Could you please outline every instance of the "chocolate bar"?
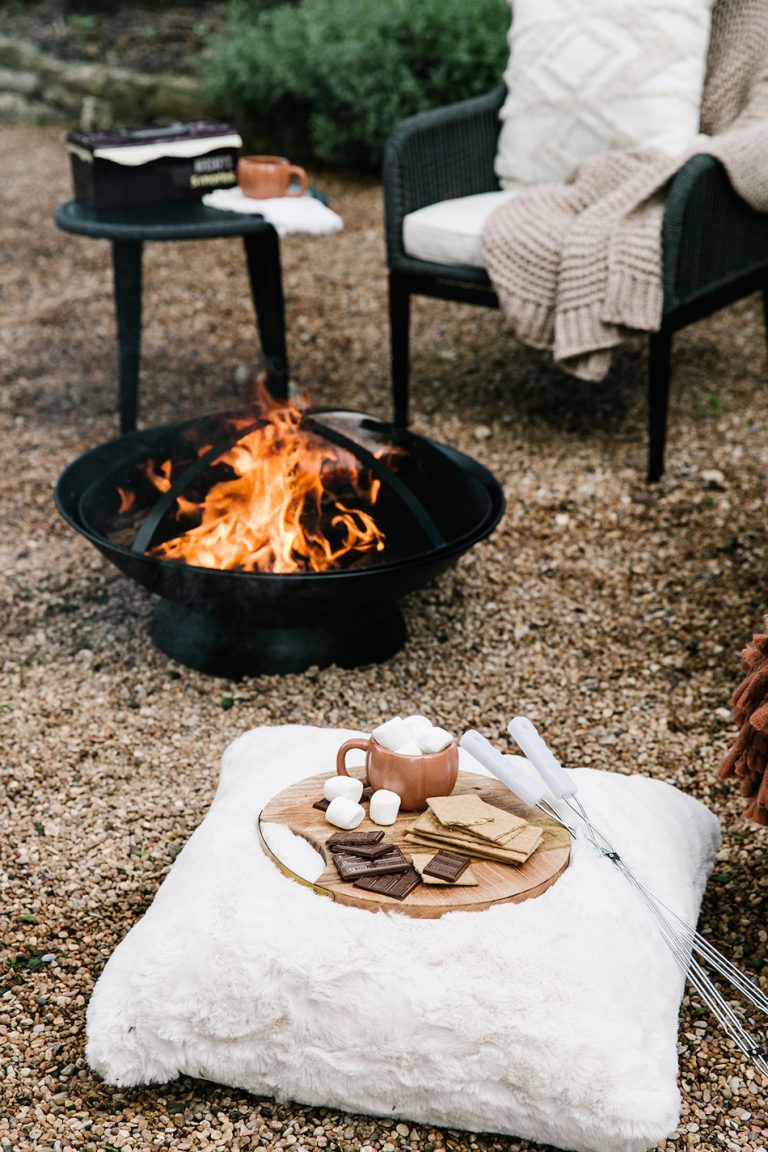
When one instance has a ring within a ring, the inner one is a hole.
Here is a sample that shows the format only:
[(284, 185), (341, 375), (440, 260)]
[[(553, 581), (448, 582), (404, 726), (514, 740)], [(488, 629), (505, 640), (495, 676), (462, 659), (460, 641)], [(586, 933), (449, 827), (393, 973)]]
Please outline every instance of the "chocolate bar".
[(326, 811), (329, 806), (330, 801), (324, 798), (322, 798), (314, 803), (313, 803), (312, 807), (321, 811)]
[(355, 887), (365, 890), (387, 895), (401, 901), (407, 896), (421, 883), (421, 879), (415, 868), (410, 865), (407, 870), (398, 874), (366, 877), (355, 881)]
[(346, 847), (352, 845), (372, 845), (377, 844), (383, 839), (385, 834), (383, 830), (375, 831), (352, 831), (335, 833), (329, 837), (325, 844), (334, 852), (337, 847)]
[(356, 845), (332, 846), (331, 850), (334, 854), (341, 853), (361, 858), (372, 860), (376, 859), (392, 851), (394, 846), (390, 843), (383, 840), (380, 843), (372, 845)]
[(348, 882), (369, 876), (377, 876), (406, 871), (410, 866), (409, 862), (399, 849), (393, 847), (391, 851), (375, 860), (367, 860), (351, 855), (340, 853), (334, 854), (334, 861), (342, 881)]
[(459, 854), (441, 850), (435, 855), (423, 869), (424, 875), (429, 875), (448, 882), (455, 882), (463, 873), (470, 864), (470, 858)]

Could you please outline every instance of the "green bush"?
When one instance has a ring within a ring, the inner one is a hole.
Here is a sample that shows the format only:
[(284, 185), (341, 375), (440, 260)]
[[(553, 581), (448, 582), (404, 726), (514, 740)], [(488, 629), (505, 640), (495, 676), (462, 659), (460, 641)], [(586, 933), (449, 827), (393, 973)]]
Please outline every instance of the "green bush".
[(205, 65), (210, 94), (224, 113), (244, 131), (251, 146), (289, 151), (295, 156), (312, 157), (330, 164), (369, 168), (379, 166), (385, 141), (395, 125), (409, 114), (485, 92), (500, 82), (506, 58), (509, 8), (505, 0), (305, 0), (264, 10), (242, 2), (232, 6), (228, 23), (211, 44)]

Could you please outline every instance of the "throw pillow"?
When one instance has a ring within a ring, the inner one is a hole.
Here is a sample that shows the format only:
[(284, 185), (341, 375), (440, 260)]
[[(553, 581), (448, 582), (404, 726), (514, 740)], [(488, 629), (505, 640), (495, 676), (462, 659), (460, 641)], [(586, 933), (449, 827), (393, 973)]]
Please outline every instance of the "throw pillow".
[[(673, 1131), (678, 1119), (677, 1016), (684, 980), (641, 899), (609, 862), (577, 843), (568, 870), (538, 899), (428, 920), (340, 905), (285, 876), (261, 850), (256, 832), (257, 815), (276, 792), (312, 773), (334, 772), (337, 747), (355, 732), (280, 726), (248, 732), (225, 751), (218, 791), (208, 815), (175, 861), (149, 910), (117, 948), (98, 981), (87, 1012), (87, 1061), (108, 1083), (121, 1086), (160, 1083), (184, 1074), (307, 1104), (458, 1128), (511, 1134), (583, 1152), (643, 1152)], [(719, 841), (718, 821), (702, 804), (665, 783), (585, 769), (577, 771), (580, 798), (631, 867), (666, 903), (693, 924)], [(311, 876), (313, 849), (293, 864)], [(461, 768), (483, 771), (464, 751)]]
[(672, 156), (682, 153), (696, 137), (705, 72), (713, 0), (510, 0), (514, 13), (509, 34), (510, 56), (505, 78), (509, 94), (502, 109), (496, 168), (502, 187), (517, 181), (531, 184), (569, 181), (581, 160), (604, 151), (629, 148), (654, 149)]

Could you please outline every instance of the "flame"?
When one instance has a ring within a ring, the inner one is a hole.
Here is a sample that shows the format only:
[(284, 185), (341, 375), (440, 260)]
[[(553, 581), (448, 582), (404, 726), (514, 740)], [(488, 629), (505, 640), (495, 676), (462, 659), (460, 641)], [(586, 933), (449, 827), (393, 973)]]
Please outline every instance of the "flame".
[(120, 506), (118, 510), (118, 514), (122, 514), (131, 510), (135, 503), (136, 495), (133, 490), (123, 488), (118, 486), (117, 491), (120, 498)]
[(155, 469), (154, 462), (150, 460), (146, 466), (146, 471), (148, 479), (163, 493), (169, 490), (172, 485), (171, 472), (172, 474), (172, 464), (171, 460), (164, 460), (160, 466), (159, 471)]
[[(216, 461), (216, 469), (226, 464), (235, 476), (216, 483), (198, 504), (180, 495), (173, 511), (178, 522), (196, 518), (199, 524), (151, 549), (148, 554), (208, 568), (281, 573), (322, 572), (365, 555), (383, 551), (386, 541), (372, 514), (380, 489), (380, 481), (368, 478), (355, 456), (302, 425), (302, 413), (296, 406), (271, 402), (264, 418)], [(172, 486), (172, 462), (166, 459), (159, 467), (147, 465), (147, 477), (163, 493)]]

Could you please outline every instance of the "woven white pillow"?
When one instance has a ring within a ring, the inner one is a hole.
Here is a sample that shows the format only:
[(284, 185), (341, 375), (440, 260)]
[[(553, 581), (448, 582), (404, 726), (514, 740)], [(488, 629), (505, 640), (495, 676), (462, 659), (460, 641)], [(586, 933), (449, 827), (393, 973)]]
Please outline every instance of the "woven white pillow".
[(502, 109), (496, 168), (502, 187), (515, 180), (530, 184), (568, 181), (581, 160), (604, 151), (627, 148), (653, 148), (670, 155), (681, 154), (697, 136), (713, 0), (511, 0), (513, 15), (509, 35), (510, 59), (504, 76), (509, 94)]
[[(262, 853), (256, 835), (256, 816), (274, 792), (314, 771), (333, 771), (337, 747), (353, 732), (297, 727), (255, 729), (234, 743), (224, 755), (219, 789), (207, 817), (180, 854), (148, 911), (115, 951), (99, 980), (89, 1004), (87, 1057), (92, 1068), (114, 1086), (165, 1082), (185, 1073), (281, 1099), (457, 1128), (503, 1132), (586, 1152), (642, 1152), (675, 1129), (679, 1111), (676, 1040), (682, 977), (642, 903), (610, 863), (576, 845), (569, 869), (545, 895), (524, 903), (424, 920), (342, 906), (285, 877)], [(581, 798), (629, 863), (666, 903), (693, 922), (719, 840), (718, 822), (701, 804), (666, 784), (585, 769), (577, 772)], [(482, 770), (463, 753), (463, 769)]]

